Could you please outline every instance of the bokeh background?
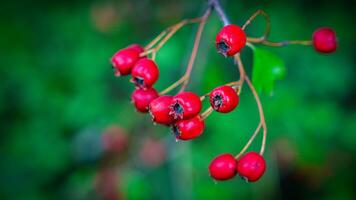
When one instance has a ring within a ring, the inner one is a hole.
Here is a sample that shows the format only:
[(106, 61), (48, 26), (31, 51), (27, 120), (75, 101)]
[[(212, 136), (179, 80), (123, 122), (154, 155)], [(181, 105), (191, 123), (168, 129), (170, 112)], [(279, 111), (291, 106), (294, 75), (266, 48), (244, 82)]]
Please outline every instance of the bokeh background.
[[(0, 199), (26, 199), (30, 200), (51, 199), (81, 200), (86, 199), (322, 199), (355, 199), (356, 107), (355, 55), (356, 39), (356, 30), (354, 25), (356, 4), (353, 0), (328, 1), (314, 0), (276, 1), (240, 0), (221, 0), (231, 21), (241, 25), (256, 9), (264, 9), (270, 14), (272, 23), (271, 40), (308, 39), (318, 26), (331, 26), (336, 30), (340, 46), (335, 54), (322, 55), (315, 52), (312, 47), (292, 46), (280, 48), (268, 48), (284, 59), (287, 69), (287, 76), (276, 84), (273, 94), (261, 94), (269, 131), (265, 157), (268, 164), (267, 172), (258, 183), (247, 183), (237, 177), (229, 181), (216, 183), (209, 176), (207, 168), (211, 159), (222, 153), (238, 153), (258, 124), (258, 113), (253, 97), (247, 88), (243, 89), (239, 108), (230, 114), (213, 113), (206, 121), (206, 129), (203, 135), (195, 140), (187, 142), (176, 142), (167, 128), (152, 125), (149, 116), (136, 113), (130, 102), (130, 95), (133, 90), (128, 77), (115, 78), (108, 61), (115, 51), (132, 43), (146, 44), (166, 27), (183, 19), (202, 15), (206, 4), (205, 0), (189, 1), (144, 0), (88, 1), (2, 1), (0, 5), (0, 122)], [(203, 94), (220, 84), (237, 79), (238, 75), (232, 61), (217, 54), (214, 45), (214, 36), (222, 25), (213, 13), (207, 24), (203, 37), (189, 90)], [(161, 76), (156, 86), (160, 91), (177, 79), (184, 71), (192, 46), (196, 24), (184, 28), (166, 44), (158, 54), (157, 62), (161, 71)], [(257, 36), (263, 32), (265, 22), (259, 17), (246, 31), (251, 36)], [(246, 68), (250, 69), (252, 64), (252, 53), (247, 47), (242, 53)], [(250, 150), (259, 151), (261, 137), (257, 137)]]

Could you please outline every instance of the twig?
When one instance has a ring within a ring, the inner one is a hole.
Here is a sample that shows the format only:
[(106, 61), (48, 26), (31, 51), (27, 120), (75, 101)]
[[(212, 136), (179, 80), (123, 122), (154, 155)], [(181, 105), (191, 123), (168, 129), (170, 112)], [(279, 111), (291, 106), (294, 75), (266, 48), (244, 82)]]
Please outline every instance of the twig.
[(222, 8), (219, 0), (209, 0), (209, 5), (212, 5), (210, 6), (214, 8), (220, 19), (223, 23), (224, 27), (225, 26), (230, 24), (229, 20), (226, 15)]

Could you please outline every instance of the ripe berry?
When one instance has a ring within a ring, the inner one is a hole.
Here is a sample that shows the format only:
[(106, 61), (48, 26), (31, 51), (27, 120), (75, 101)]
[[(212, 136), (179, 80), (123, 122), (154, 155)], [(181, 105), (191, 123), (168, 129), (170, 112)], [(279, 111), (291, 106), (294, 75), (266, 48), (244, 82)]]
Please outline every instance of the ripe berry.
[(337, 47), (337, 40), (336, 35), (333, 29), (327, 27), (323, 27), (316, 30), (313, 34), (313, 44), (316, 51), (323, 53), (330, 53), (335, 51)]
[(139, 53), (139, 54), (143, 52), (144, 52), (144, 48), (141, 46), (137, 44), (132, 44), (130, 45), (126, 48), (132, 49)]
[(209, 166), (209, 170), (210, 176), (216, 180), (227, 180), (233, 178), (236, 174), (236, 167), (237, 163), (234, 157), (230, 154), (221, 154), (213, 159), (210, 164)]
[(260, 179), (264, 173), (266, 168), (266, 163), (263, 157), (259, 154), (255, 152), (249, 152), (244, 155), (238, 160), (237, 165), (237, 171), (241, 177), (250, 182), (254, 182)]
[(140, 58), (139, 54), (143, 52), (144, 50), (142, 47), (137, 44), (133, 44), (121, 50), (120, 50), (113, 55), (111, 59), (111, 62), (114, 69), (114, 72), (115, 76), (127, 75), (130, 74), (132, 69), (135, 64)]
[(236, 92), (232, 87), (228, 86), (220, 86), (211, 91), (210, 96), (210, 103), (213, 109), (219, 112), (223, 113), (227, 113), (235, 109), (239, 102), (239, 97)]
[(216, 47), (219, 53), (223, 54), (225, 56), (232, 56), (239, 52), (245, 45), (246, 43), (246, 35), (244, 31), (238, 26), (233, 24), (226, 26), (222, 28), (218, 34), (217, 34), (215, 42), (216, 43)]
[(202, 118), (198, 115), (193, 118), (188, 119), (179, 121), (175, 123), (172, 127), (172, 131), (176, 138), (176, 139), (187, 140), (193, 139), (199, 136), (203, 133), (205, 126), (205, 124)]
[(152, 120), (157, 123), (161, 124), (168, 125), (172, 124), (174, 120), (173, 119), (169, 114), (170, 112), (170, 105), (172, 105), (173, 101), (173, 97), (171, 96), (161, 96), (151, 101), (151, 103), (149, 105), (149, 112), (152, 117)]
[(143, 58), (138, 61), (137, 62), (133, 68), (131, 73), (132, 77), (132, 80), (138, 88), (150, 88), (157, 80), (159, 76), (159, 70), (156, 64), (151, 60), (147, 58)]
[(182, 92), (173, 97), (173, 103), (170, 107), (171, 111), (170, 110), (170, 115), (175, 119), (187, 119), (191, 118), (195, 116), (200, 112), (202, 108), (202, 104), (199, 96), (194, 93), (190, 92)]
[(131, 98), (137, 110), (138, 111), (144, 113), (148, 112), (148, 108), (151, 101), (155, 99), (159, 96), (157, 91), (153, 88), (149, 88), (145, 90), (143, 89), (137, 89), (132, 93)]

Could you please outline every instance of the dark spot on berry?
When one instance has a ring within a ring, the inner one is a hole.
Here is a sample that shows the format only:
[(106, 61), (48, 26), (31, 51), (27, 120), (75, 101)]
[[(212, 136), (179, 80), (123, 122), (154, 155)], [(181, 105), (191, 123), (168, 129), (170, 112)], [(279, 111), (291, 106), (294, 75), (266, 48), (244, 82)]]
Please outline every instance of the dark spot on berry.
[(184, 110), (183, 108), (178, 102), (175, 102), (171, 107), (171, 111), (170, 113), (173, 117), (175, 119), (179, 119), (177, 118), (182, 119), (183, 117)]
[(135, 84), (140, 87), (144, 86), (144, 79), (140, 77), (134, 77), (133, 79)]
[(218, 94), (214, 96), (213, 99), (214, 109), (218, 109), (222, 106), (223, 102), (223, 99), (221, 95), (219, 94)]
[(173, 125), (172, 128), (172, 132), (175, 136), (177, 139), (180, 135), (180, 131), (178, 127), (179, 126)]
[(230, 47), (223, 41), (222, 41), (218, 43), (217, 44), (218, 51), (224, 55), (227, 55), (225, 54), (229, 51)]

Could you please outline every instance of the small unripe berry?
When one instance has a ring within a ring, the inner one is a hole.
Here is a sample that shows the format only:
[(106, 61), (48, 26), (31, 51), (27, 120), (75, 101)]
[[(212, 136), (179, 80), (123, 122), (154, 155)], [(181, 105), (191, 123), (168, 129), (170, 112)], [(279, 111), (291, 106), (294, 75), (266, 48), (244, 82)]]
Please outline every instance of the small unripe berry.
[(205, 126), (205, 124), (202, 118), (198, 115), (194, 117), (189, 119), (178, 121), (172, 126), (172, 131), (176, 138), (177, 139), (184, 140), (188, 140), (193, 139), (199, 136), (203, 133)]
[(337, 47), (337, 40), (336, 35), (333, 29), (327, 27), (323, 27), (316, 30), (313, 34), (313, 44), (316, 51), (323, 53), (331, 53), (335, 51)]
[(159, 76), (159, 70), (155, 62), (147, 58), (140, 58), (142, 59), (138, 60), (134, 67), (133, 67), (131, 75), (132, 75), (132, 82), (134, 82), (137, 87), (142, 88), (150, 88), (157, 80)]
[(194, 93), (190, 92), (181, 92), (173, 97), (173, 103), (170, 107), (171, 111), (170, 110), (170, 115), (175, 119), (181, 120), (182, 119), (187, 119), (191, 118), (195, 116), (200, 112), (202, 108), (202, 104), (199, 96)]
[(229, 24), (231, 25), (224, 26), (216, 36), (215, 43), (216, 43), (216, 47), (219, 53), (223, 54), (225, 56), (232, 56), (239, 52), (245, 45), (246, 43), (246, 35), (244, 31), (238, 26), (233, 24)]
[(236, 167), (237, 163), (233, 155), (229, 154), (221, 154), (213, 159), (210, 164), (209, 166), (209, 170), (210, 176), (216, 180), (227, 180), (233, 178), (236, 174)]
[(151, 103), (149, 105), (149, 112), (151, 116), (153, 121), (157, 123), (165, 125), (169, 125), (173, 123), (173, 118), (169, 115), (170, 111), (170, 105), (172, 105), (173, 101), (173, 97), (171, 96), (161, 96), (151, 101)]
[(252, 182), (254, 182), (260, 179), (264, 173), (266, 168), (266, 163), (263, 157), (259, 154), (255, 152), (248, 152), (239, 159), (237, 163), (237, 171), (239, 175), (247, 181)]
[(145, 90), (139, 88), (134, 91), (131, 96), (132, 102), (133, 102), (135, 106), (137, 111), (144, 113), (147, 113), (148, 111), (149, 104), (155, 99), (159, 96), (157, 91), (153, 88), (149, 88)]
[(213, 109), (217, 111), (222, 113), (226, 113), (230, 112), (235, 109), (239, 102), (239, 97), (234, 89), (230, 86), (221, 86), (212, 90), (210, 94), (210, 103)]

